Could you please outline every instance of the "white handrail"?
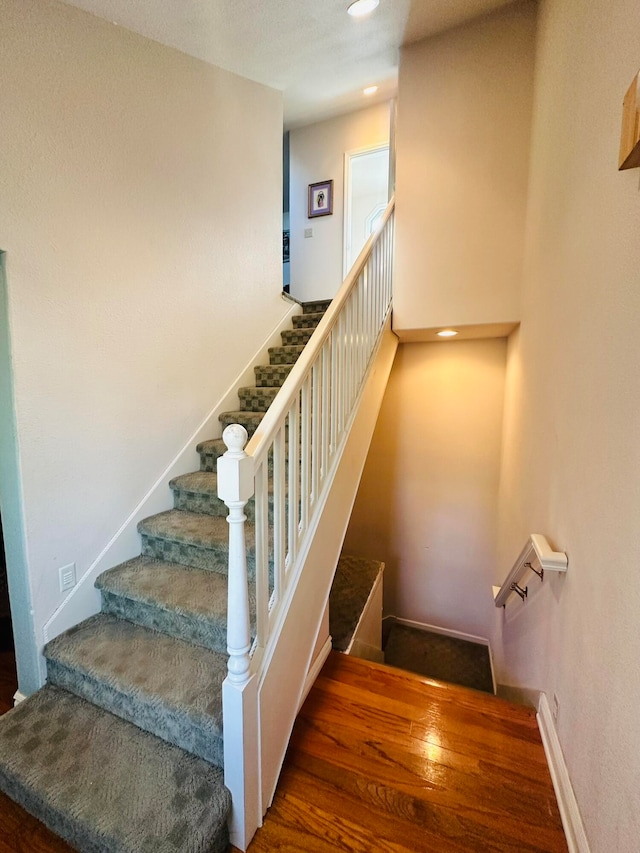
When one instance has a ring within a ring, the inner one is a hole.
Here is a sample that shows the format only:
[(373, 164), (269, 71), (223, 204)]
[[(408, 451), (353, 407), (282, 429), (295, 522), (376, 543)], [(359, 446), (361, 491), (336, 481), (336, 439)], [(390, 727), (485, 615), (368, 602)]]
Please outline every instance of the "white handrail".
[[(252, 787), (259, 783), (261, 758), (246, 754), (248, 719), (259, 710), (247, 707), (254, 701), (277, 640), (346, 442), (361, 394), (391, 310), (394, 230), (394, 202), (392, 198), (384, 214), (379, 228), (370, 238), (246, 447), (246, 432), (238, 425), (230, 425), (222, 435), (229, 450), (218, 460), (218, 493), (230, 509), (228, 640), (229, 674), (223, 686), (223, 708), (225, 739), (225, 779), (234, 800), (231, 829), (233, 843), (243, 849), (262, 817), (262, 806)], [(244, 504), (255, 495), (255, 524), (252, 536), (246, 532)], [(255, 575), (255, 622), (253, 642), (251, 637), (248, 581)]]
[(518, 592), (522, 597), (526, 597), (526, 593), (519, 586), (519, 582), (528, 571), (536, 572), (542, 581), (545, 571), (566, 572), (568, 567), (567, 553), (554, 551), (545, 536), (541, 534), (530, 534), (527, 542), (506, 578), (501, 587), (493, 587), (495, 607), (504, 606), (508, 598), (512, 592)]

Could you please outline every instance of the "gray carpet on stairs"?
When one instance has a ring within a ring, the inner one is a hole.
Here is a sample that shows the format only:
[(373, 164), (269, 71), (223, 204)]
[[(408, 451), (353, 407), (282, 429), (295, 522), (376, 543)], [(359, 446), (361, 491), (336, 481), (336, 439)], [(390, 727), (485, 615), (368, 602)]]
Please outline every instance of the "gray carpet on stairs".
[(330, 594), (329, 611), (330, 631), (333, 648), (338, 651), (347, 651), (372, 588), (382, 566), (380, 562), (343, 554), (339, 560)]
[(230, 807), (230, 797), (222, 782), (222, 770), (57, 687), (45, 687), (3, 717), (0, 729), (0, 787), (82, 853), (224, 853), (229, 843), (225, 817)]
[(98, 614), (51, 641), (45, 648), (49, 681), (155, 734), (216, 764), (222, 764), (221, 686), (226, 674), (226, 656), (222, 654), (106, 614)]
[(494, 694), (489, 651), (487, 646), (395, 623), (391, 628), (384, 647), (385, 663), (403, 669), (431, 678)]
[[(227, 821), (231, 806), (229, 793), (224, 786), (221, 687), (226, 671), (228, 525), (226, 507), (217, 499), (216, 460), (226, 449), (219, 437), (199, 443), (200, 470), (171, 480), (175, 508), (140, 521), (142, 555), (104, 572), (97, 580), (103, 611), (51, 641), (45, 648), (49, 684), (0, 720), (0, 788), (82, 853), (222, 853), (228, 846)], [(256, 386), (238, 389), (239, 409), (221, 414), (220, 427), (238, 421), (254, 432), (329, 303), (306, 304), (293, 329), (282, 334), (284, 345), (270, 349), (270, 364), (255, 367)], [(248, 571), (255, 575), (254, 525), (246, 523)], [(250, 585), (250, 610), (255, 613), (254, 587)], [(255, 508), (249, 503), (246, 516), (253, 518)]]

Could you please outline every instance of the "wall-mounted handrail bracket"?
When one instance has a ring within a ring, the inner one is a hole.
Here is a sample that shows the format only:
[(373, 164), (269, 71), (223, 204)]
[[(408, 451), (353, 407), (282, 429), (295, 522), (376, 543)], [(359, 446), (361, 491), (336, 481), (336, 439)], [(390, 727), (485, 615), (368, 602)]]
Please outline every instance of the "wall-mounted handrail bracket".
[(566, 553), (553, 551), (545, 536), (541, 534), (530, 534), (529, 539), (500, 588), (493, 587), (494, 602), (496, 607), (505, 606), (508, 598), (512, 592), (516, 592), (524, 602), (528, 592), (528, 587), (521, 587), (520, 582), (528, 570), (532, 570), (543, 582), (546, 572), (567, 572), (568, 562)]
[(521, 588), (518, 584), (514, 582), (511, 585), (510, 589), (518, 594), (521, 598), (524, 601), (528, 594), (528, 587)]
[(540, 570), (536, 569), (534, 565), (530, 562), (525, 562), (524, 566), (532, 571), (540, 578), (541, 582), (544, 580), (544, 568), (541, 566)]

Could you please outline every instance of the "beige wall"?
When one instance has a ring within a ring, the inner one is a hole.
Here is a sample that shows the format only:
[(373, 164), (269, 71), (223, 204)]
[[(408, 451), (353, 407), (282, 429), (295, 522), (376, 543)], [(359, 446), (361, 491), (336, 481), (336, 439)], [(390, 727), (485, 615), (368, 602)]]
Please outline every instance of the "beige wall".
[(559, 700), (558, 733), (593, 853), (631, 853), (639, 848), (640, 814), (638, 809), (640, 673), (640, 440), (640, 337), (636, 326), (640, 311), (640, 216), (639, 171), (617, 172), (622, 99), (639, 66), (640, 5), (634, 0), (546, 0), (541, 7), (522, 327), (509, 349), (504, 452), (500, 505), (500, 574), (506, 573), (529, 532), (547, 533), (554, 546), (569, 553), (568, 575), (530, 584), (535, 593), (525, 607), (509, 605), (504, 623), (498, 614), (496, 651), (502, 647), (499, 678), (508, 683), (542, 689)]
[[(390, 104), (382, 103), (366, 109), (290, 131), (290, 248), (291, 294), (301, 301), (330, 298), (335, 295), (343, 280), (344, 188), (344, 156), (346, 152), (388, 143), (390, 134)], [(308, 184), (330, 179), (334, 181), (333, 215), (308, 219)], [(304, 230), (312, 227), (313, 238), (304, 238)]]
[(386, 562), (384, 613), (488, 638), (493, 621), (491, 579), (493, 573), (506, 349), (505, 339), (491, 340), (410, 344), (400, 345), (374, 436), (345, 543), (346, 551)]
[(0, 248), (6, 251), (16, 406), (30, 582), (38, 644), (43, 624), (61, 602), (57, 568), (74, 561), (80, 577), (214, 405), (286, 309), (281, 299), (281, 167), (282, 113), (280, 94), (191, 58), (70, 7), (44, 0), (0, 0)]
[(398, 331), (452, 325), (508, 322), (518, 320), (526, 202), (535, 45), (536, 3), (524, 1), (465, 26), (408, 47), (402, 50), (399, 85), (397, 139), (397, 246), (394, 297), (394, 329)]

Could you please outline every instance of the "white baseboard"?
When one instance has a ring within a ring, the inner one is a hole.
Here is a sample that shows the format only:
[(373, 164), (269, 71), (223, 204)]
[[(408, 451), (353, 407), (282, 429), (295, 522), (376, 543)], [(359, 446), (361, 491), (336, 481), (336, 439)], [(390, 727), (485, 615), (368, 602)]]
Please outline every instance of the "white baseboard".
[(570, 853), (590, 853), (588, 842), (582, 820), (556, 730), (548, 701), (545, 694), (541, 692), (538, 707), (537, 719), (557, 799), (568, 847)]
[(16, 691), (13, 697), (14, 703), (14, 707), (18, 705), (22, 702), (27, 698), (20, 690)]
[(383, 622), (390, 619), (399, 624), (425, 631), (486, 646), (488, 650), (494, 695), (497, 691), (497, 685), (494, 667), (493, 657), (489, 640), (486, 638), (461, 632), (454, 630), (402, 618), (391, 615), (384, 617)]
[(484, 645), (489, 646), (489, 639), (461, 632), (454, 630), (402, 618), (394, 616), (386, 616), (385, 619), (392, 619), (399, 624), (434, 633)]
[(332, 649), (332, 638), (329, 636), (316, 657), (308, 672), (298, 707), (298, 711), (300, 710), (330, 653)]

